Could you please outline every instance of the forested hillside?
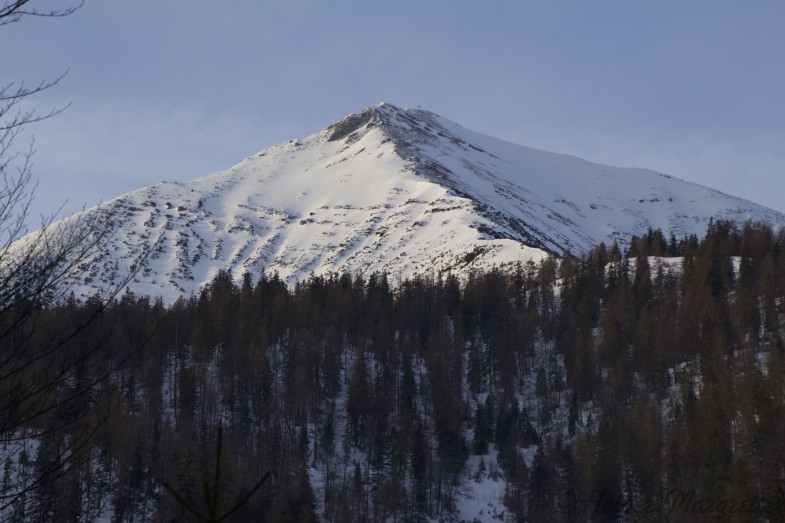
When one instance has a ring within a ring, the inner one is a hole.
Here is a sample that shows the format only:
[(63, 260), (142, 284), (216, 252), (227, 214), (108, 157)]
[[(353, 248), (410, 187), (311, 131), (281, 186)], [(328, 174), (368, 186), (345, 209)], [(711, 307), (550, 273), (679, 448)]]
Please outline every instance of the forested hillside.
[(785, 290), (785, 235), (764, 226), (713, 222), (704, 240), (665, 238), (655, 231), (634, 240), (628, 252), (602, 244), (581, 258), (552, 259), (507, 271), (491, 269), (462, 281), (448, 275), (428, 275), (396, 283), (382, 275), (314, 277), (289, 288), (274, 275), (245, 276), (238, 286), (230, 274), (220, 274), (206, 291), (168, 307), (151, 299), (127, 294), (104, 309), (92, 302), (36, 307), (35, 325), (16, 325), (11, 314), (3, 315), (2, 352), (50, 335), (53, 328), (96, 313), (98, 318), (44, 360), (33, 363), (2, 383), (3, 416), (25, 411), (26, 403), (11, 387), (44, 372), (46, 366), (95, 346), (49, 394), (69, 398), (68, 390), (87, 390), (73, 401), (52, 403), (47, 415), (1, 436), (0, 517), (3, 521), (189, 521), (187, 511), (162, 487), (165, 481), (196, 506), (203, 506), (202, 479), (212, 478), (218, 426), (224, 427), (220, 483), (226, 506), (246, 492), (269, 470), (273, 475), (230, 521), (413, 521), (466, 519), (526, 521), (709, 521), (773, 521), (785, 517), (785, 339), (782, 324)]

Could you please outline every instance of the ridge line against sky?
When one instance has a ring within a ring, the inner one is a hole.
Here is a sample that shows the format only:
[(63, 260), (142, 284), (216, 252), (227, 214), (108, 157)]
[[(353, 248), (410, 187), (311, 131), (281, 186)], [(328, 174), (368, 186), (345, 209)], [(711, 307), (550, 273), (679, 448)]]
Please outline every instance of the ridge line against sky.
[[(636, 3), (616, 1), (482, 2), (463, 0), (420, 3), (408, 0), (382, 5), (359, 2), (276, 2), (237, 0), (230, 4), (188, 0), (106, 2), (87, 0), (82, 10), (64, 19), (28, 19), (0, 28), (0, 49), (5, 49), (0, 81), (34, 83), (70, 71), (60, 85), (27, 101), (42, 111), (72, 103), (63, 114), (28, 129), (36, 138), (35, 177), (40, 181), (33, 215), (52, 213), (67, 199), (66, 214), (159, 181), (187, 180), (225, 169), (267, 146), (320, 131), (347, 114), (384, 100), (402, 107), (423, 107), (468, 128), (515, 143), (571, 155), (606, 164), (650, 168), (785, 211), (785, 31), (785, 3), (776, 1), (741, 2), (708, 0)], [(41, 0), (40, 5), (62, 5), (62, 0)]]

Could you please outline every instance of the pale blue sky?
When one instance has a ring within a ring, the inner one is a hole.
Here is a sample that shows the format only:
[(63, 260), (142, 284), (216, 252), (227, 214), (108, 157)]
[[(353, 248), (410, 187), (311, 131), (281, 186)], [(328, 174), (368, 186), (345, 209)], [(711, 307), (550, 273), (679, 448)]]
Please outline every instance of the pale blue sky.
[[(0, 83), (23, 80), (31, 84), (71, 69), (61, 85), (29, 101), (42, 109), (72, 103), (64, 114), (34, 127), (37, 149), (35, 174), (40, 181), (35, 213), (51, 212), (66, 200), (69, 212), (162, 180), (186, 180), (224, 169), (265, 147), (320, 130), (347, 114), (384, 100), (405, 107), (421, 106), (475, 130), (519, 143), (616, 165), (653, 168), (785, 211), (785, 3), (779, 0), (561, 1), (398, 0), (394, 2), (320, 1), (87, 0), (82, 9), (66, 19), (29, 19), (0, 29)], [(62, 4), (64, 0), (41, 0), (42, 5)]]

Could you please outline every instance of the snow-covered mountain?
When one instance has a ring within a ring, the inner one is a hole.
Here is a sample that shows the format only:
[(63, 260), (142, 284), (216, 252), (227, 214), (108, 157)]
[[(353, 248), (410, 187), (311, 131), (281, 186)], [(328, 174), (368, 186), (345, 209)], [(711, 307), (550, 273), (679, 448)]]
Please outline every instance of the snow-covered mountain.
[(650, 227), (678, 236), (704, 233), (710, 218), (765, 221), (776, 226), (785, 226), (785, 215), (753, 203), (652, 171), (599, 165), (574, 157), (528, 148), (476, 133), (430, 112), (384, 104), (350, 115), (319, 133), (265, 149), (228, 170), (186, 182), (167, 182), (140, 189), (84, 212), (108, 216), (107, 245), (88, 265), (77, 286), (78, 294), (87, 295), (120, 279), (140, 252), (149, 251), (129, 288), (138, 294), (162, 295), (167, 302), (197, 290), (222, 270), (230, 270), (237, 279), (246, 271), (276, 273), (290, 281), (335, 271), (386, 272), (393, 281), (420, 272), (450, 271), (462, 275), (475, 268), (543, 258), (547, 253), (580, 252), (603, 242), (624, 241)]

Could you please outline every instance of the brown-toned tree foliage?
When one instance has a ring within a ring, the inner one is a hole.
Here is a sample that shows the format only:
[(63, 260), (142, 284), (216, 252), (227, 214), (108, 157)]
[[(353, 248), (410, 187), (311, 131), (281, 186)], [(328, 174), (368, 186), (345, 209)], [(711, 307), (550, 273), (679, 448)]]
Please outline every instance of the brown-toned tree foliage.
[[(160, 486), (167, 481), (191, 503), (199, 504), (199, 484), (211, 474), (216, 424), (225, 427), (222, 472), (223, 506), (231, 506), (269, 469), (273, 477), (229, 520), (294, 521), (320, 518), (327, 521), (412, 520), (447, 517), (455, 510), (467, 481), (505, 481), (502, 501), (518, 519), (572, 520), (772, 520), (777, 514), (785, 469), (785, 359), (782, 324), (785, 236), (753, 223), (740, 227), (720, 222), (713, 224), (703, 241), (682, 241), (684, 260), (654, 258), (641, 251), (626, 259), (602, 246), (580, 258), (475, 274), (465, 283), (450, 277), (419, 277), (392, 287), (383, 275), (313, 277), (289, 288), (274, 275), (236, 280), (224, 273), (200, 294), (167, 307), (129, 294), (111, 304), (98, 322), (95, 337), (113, 358), (134, 351), (134, 334), (150, 341), (70, 414), (59, 411), (51, 417), (72, 431), (87, 412), (111, 412), (120, 427), (93, 441), (91, 465), (62, 472), (63, 488), (36, 489), (36, 500), (50, 512), (65, 507), (84, 518), (111, 509), (117, 521), (162, 521), (185, 516)], [(14, 473), (22, 475), (50, 464), (44, 451), (68, 440), (65, 432), (55, 430)], [(49, 310), (53, 321), (66, 322), (71, 314), (87, 314), (90, 303)], [(744, 511), (731, 512), (727, 503), (746, 502)], [(70, 339), (63, 349), (69, 350), (81, 343)]]

